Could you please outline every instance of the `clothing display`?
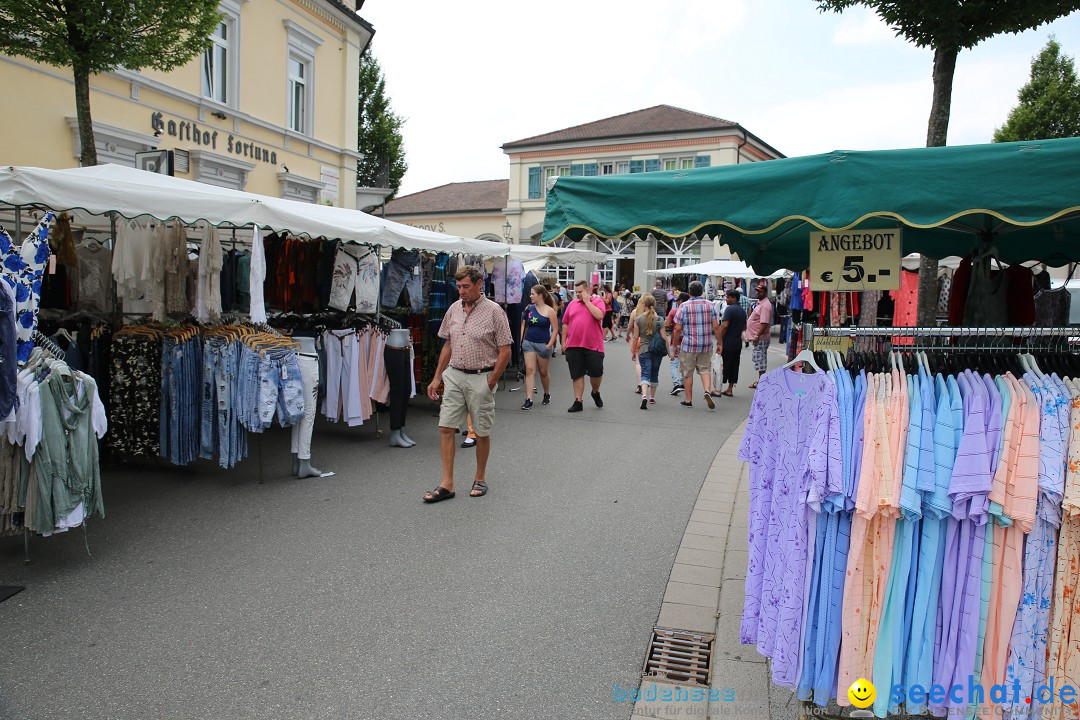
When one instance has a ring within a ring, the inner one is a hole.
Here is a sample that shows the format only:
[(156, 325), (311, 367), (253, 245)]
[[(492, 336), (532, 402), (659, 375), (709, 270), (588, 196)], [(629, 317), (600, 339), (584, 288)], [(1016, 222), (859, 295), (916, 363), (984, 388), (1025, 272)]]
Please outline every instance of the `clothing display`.
[(48, 231), (54, 217), (53, 213), (46, 213), (19, 246), (14, 245), (11, 236), (0, 226), (0, 263), (3, 279), (15, 292), (15, 298), (17, 361), (23, 364), (28, 358), (33, 345), (30, 339), (37, 326), (37, 314), (41, 299), (43, 273), (49, 258)]
[(328, 307), (343, 311), (355, 308), (355, 312), (368, 314), (377, 312), (379, 300), (379, 262), (377, 252), (369, 247), (342, 244), (337, 247), (333, 268)]
[(419, 252), (398, 248), (392, 252), (390, 261), (383, 265), (381, 281), (381, 305), (385, 308), (393, 308), (399, 305), (403, 292), (407, 292), (409, 306), (413, 312), (418, 313), (423, 310), (424, 297)]
[(523, 261), (514, 258), (495, 260), (491, 277), (494, 288), (494, 298), (497, 303), (516, 304), (522, 301), (523, 280), (525, 272)]
[(75, 251), (78, 258), (78, 295), (77, 304), (80, 310), (103, 312), (111, 312), (112, 306), (110, 279), (110, 270), (112, 263), (112, 252), (97, 242), (92, 240), (78, 246)]
[(385, 334), (374, 328), (327, 330), (322, 336), (326, 359), (327, 390), (323, 402), (322, 412), (329, 419), (336, 422), (343, 419), (349, 426), (359, 426), (373, 415), (372, 401), (386, 405), (389, 397), (389, 382), (384, 361)]
[(35, 347), (19, 373), (17, 381), (18, 409), (0, 425), (0, 536), (24, 528), (46, 536), (80, 526), (92, 513), (104, 518), (97, 440), (108, 431), (108, 423), (93, 378), (73, 370), (49, 352)]
[[(954, 356), (932, 352), (874, 357), (856, 352), (853, 365), (805, 374), (781, 367), (761, 377), (739, 453), (750, 469), (749, 550), (741, 639), (772, 660), (773, 682), (796, 689), (801, 698), (822, 705), (832, 700), (847, 706), (846, 688), (861, 676), (879, 688), (872, 710), (878, 718), (901, 710), (886, 689), (981, 684), (987, 693), (994, 684), (1010, 687), (1003, 709), (1010, 718), (1038, 717), (1039, 704), (1023, 702), (1052, 677), (1057, 688), (1080, 681), (1080, 625), (1073, 631), (1075, 595), (1080, 588), (1080, 542), (1076, 539), (1080, 480), (1080, 384), (1069, 377), (1080, 374), (1075, 353), (1028, 359), (973, 351)], [(905, 697), (904, 713), (937, 715), (973, 713), (966, 690), (962, 697)], [(1018, 685), (1020, 703), (1010, 702)]]
[(218, 235), (218, 228), (204, 223), (200, 248), (197, 279), (197, 290), (194, 316), (200, 323), (219, 322), (222, 311), (220, 275), (223, 267), (223, 252)]
[(123, 300), (140, 300), (150, 297), (154, 274), (151, 268), (152, 232), (150, 226), (134, 220), (123, 220), (118, 224), (112, 258), (111, 269), (116, 285), (117, 296)]

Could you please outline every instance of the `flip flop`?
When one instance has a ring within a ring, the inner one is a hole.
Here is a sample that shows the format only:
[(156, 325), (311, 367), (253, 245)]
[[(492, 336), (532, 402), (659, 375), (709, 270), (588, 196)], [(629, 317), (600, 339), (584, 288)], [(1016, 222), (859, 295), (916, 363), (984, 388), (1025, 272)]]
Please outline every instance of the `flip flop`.
[(483, 481), (474, 481), (474, 482), (470, 491), (470, 497), (482, 497), (487, 494), (488, 490), (487, 483)]
[(441, 486), (440, 486), (433, 491), (429, 491), (423, 499), (424, 503), (434, 503), (454, 498), (455, 496), (455, 492), (448, 490)]
[(722, 396), (731, 397), (733, 397), (733, 394), (734, 393), (725, 391), (721, 393)]
[(747, 387), (750, 389), (755, 389), (757, 388), (757, 384), (756, 382), (751, 384)]

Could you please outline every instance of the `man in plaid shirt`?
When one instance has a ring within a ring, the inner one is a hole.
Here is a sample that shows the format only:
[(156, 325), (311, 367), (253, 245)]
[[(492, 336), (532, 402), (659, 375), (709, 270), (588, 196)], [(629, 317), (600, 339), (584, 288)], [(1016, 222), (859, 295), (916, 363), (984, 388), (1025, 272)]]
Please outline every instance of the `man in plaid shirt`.
[(702, 298), (703, 286), (698, 280), (689, 283), (688, 292), (691, 298), (680, 306), (674, 318), (675, 327), (672, 340), (673, 352), (678, 356), (685, 390), (685, 400), (679, 403), (685, 407), (692, 407), (693, 389), (693, 376), (695, 371), (700, 375), (706, 404), (711, 410), (716, 406), (711, 395), (711, 362), (713, 350), (713, 337), (719, 338), (720, 332), (718, 318), (713, 304)]

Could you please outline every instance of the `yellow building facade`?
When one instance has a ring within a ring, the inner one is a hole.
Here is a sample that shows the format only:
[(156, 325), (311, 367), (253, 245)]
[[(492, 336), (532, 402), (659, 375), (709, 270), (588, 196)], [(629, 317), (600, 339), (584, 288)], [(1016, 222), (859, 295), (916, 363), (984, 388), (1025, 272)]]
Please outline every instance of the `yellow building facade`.
[[(372, 26), (338, 0), (221, 0), (222, 20), (212, 38), (211, 49), (171, 72), (118, 70), (90, 77), (90, 102), (99, 162), (152, 168), (162, 159), (149, 151), (169, 151), (175, 177), (267, 195), (356, 208), (358, 93), (360, 56), (375, 32)], [(0, 54), (0, 82), (10, 97), (22, 98), (23, 110), (0, 114), (0, 164), (64, 168), (78, 166), (80, 151), (72, 71)]]

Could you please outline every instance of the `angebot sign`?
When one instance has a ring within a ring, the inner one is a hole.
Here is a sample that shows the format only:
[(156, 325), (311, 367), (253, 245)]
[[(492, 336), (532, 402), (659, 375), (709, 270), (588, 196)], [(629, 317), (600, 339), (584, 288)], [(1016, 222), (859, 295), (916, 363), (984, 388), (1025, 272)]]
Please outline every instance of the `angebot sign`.
[(895, 290), (900, 289), (901, 247), (901, 232), (899, 228), (836, 232), (814, 232), (810, 234), (810, 275), (813, 289), (835, 291)]

